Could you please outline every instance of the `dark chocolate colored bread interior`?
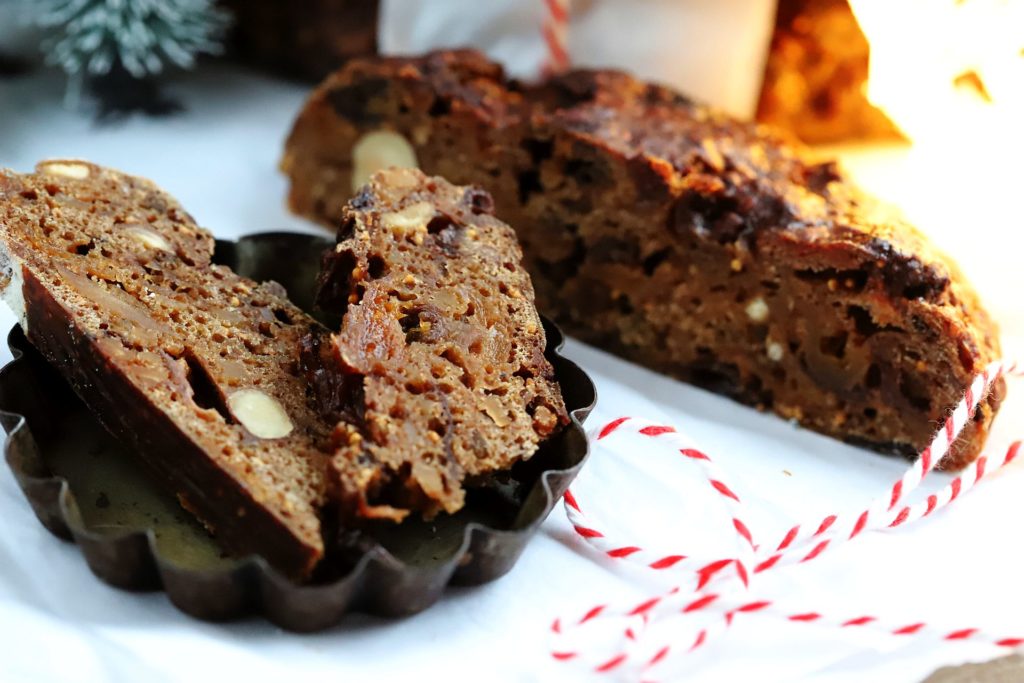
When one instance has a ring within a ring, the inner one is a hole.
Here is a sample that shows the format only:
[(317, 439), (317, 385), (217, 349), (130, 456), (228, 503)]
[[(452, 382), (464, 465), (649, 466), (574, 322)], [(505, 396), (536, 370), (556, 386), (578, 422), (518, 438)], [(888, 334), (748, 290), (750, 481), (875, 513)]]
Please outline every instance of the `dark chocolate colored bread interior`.
[(343, 317), (336, 336), (289, 301), (283, 288), (274, 282), (257, 283), (211, 261), (215, 241), (175, 200), (148, 181), (81, 161), (48, 161), (31, 174), (0, 173), (0, 290), (20, 319), (29, 341), (61, 372), (106, 428), (130, 445), (170, 491), (235, 554), (257, 553), (291, 577), (308, 578), (331, 545), (339, 507), (346, 525), (374, 516), (399, 520), (412, 510), (429, 516), (462, 508), (466, 487), (532, 456), (542, 442), (569, 421), (553, 371), (544, 355), (545, 339), (513, 230), (490, 215), (491, 198), (477, 189), (454, 187), (413, 172), (382, 174), (351, 208), (341, 243), (325, 262), (323, 304)]
[(336, 249), (325, 256), (319, 303), (326, 310), (344, 315), (340, 331), (326, 347), (312, 337), (304, 355), (304, 369), (324, 412), (339, 421), (330, 476), (339, 492), (345, 514), (400, 519), (411, 510), (455, 512), (464, 504), (464, 483), (511, 467), (534, 454), (539, 444), (569, 422), (552, 366), (545, 357), (546, 336), (533, 303), (533, 290), (512, 228), (493, 217), (491, 197), (476, 188), (456, 186), (413, 170), (392, 169), (375, 174), (344, 211)]
[(326, 494), (324, 445), (330, 429), (308, 404), (297, 362), (300, 336), (328, 332), (287, 300), (284, 290), (274, 282), (256, 283), (210, 262), (215, 242), (174, 200), (148, 181), (79, 161), (42, 162), (34, 174), (0, 173), (0, 249), (7, 281), (3, 285), (5, 298), (19, 314), (28, 339), (63, 373), (105, 426), (130, 444), (177, 495), (182, 505), (197, 515), (226, 547), (239, 553), (257, 552), (291, 576), (306, 577), (325, 553), (318, 516)]
[[(496, 214), (516, 228), (537, 293), (538, 306), (573, 335), (658, 370), (707, 387), (849, 442), (909, 455), (922, 449), (977, 372), (1000, 354), (996, 328), (953, 263), (908, 224), (857, 191), (834, 165), (814, 163), (769, 130), (733, 119), (673, 91), (612, 71), (576, 71), (532, 89), (506, 80), (500, 68), (473, 51), (436, 52), (420, 58), (379, 58), (354, 61), (327, 79), (310, 98), (291, 132), (281, 167), (291, 179), (290, 202), (294, 210), (335, 229), (342, 218), (342, 199), (377, 166), (415, 164), (456, 183), (476, 183), (494, 195)], [(955, 469), (979, 453), (1005, 389), (1000, 381), (941, 465)]]

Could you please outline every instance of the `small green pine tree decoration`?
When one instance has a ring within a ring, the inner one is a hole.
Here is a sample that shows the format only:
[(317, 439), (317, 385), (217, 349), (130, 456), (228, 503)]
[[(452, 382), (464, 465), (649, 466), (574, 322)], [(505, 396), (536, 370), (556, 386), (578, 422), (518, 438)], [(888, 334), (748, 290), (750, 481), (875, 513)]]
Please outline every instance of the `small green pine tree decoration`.
[(27, 0), (29, 20), (50, 34), (43, 44), (47, 62), (63, 69), (69, 78), (69, 99), (77, 101), (84, 79), (99, 78), (121, 69), (133, 78), (144, 79), (161, 73), (168, 64), (187, 69), (193, 66), (198, 55), (221, 53), (221, 40), (229, 22), (229, 15), (214, 6), (212, 0)]

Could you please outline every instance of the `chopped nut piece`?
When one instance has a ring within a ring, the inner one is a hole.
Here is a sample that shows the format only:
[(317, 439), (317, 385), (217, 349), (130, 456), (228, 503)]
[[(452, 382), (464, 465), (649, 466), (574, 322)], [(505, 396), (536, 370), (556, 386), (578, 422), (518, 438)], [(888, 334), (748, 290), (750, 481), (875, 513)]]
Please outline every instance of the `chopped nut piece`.
[(421, 229), (425, 231), (427, 222), (435, 215), (435, 207), (428, 202), (419, 202), (410, 205), (399, 211), (383, 214), (381, 218), (382, 224), (388, 228), (396, 228), (402, 230), (412, 230)]
[(545, 406), (539, 406), (534, 413), (533, 424), (535, 431), (542, 433), (550, 433), (557, 423), (558, 416)]
[(746, 312), (749, 318), (755, 322), (762, 323), (768, 319), (770, 313), (769, 308), (763, 298), (757, 297), (748, 304), (746, 308)]
[(486, 396), (482, 402), (485, 412), (497, 426), (502, 427), (508, 426), (511, 423), (508, 417), (507, 410), (500, 400), (497, 396)]

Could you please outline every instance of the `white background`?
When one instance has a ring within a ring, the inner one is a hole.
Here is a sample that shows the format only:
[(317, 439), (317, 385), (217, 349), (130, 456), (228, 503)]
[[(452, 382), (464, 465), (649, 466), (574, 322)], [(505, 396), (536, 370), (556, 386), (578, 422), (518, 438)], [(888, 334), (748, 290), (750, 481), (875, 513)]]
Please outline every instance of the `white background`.
[[(289, 635), (257, 619), (226, 625), (203, 624), (178, 613), (161, 593), (131, 594), (109, 588), (92, 577), (74, 546), (55, 540), (37, 523), (8, 471), (0, 467), (0, 681), (192, 681), (206, 679), (261, 681), (304, 680), (433, 680), (562, 680), (573, 670), (548, 658), (547, 627), (555, 616), (577, 615), (595, 603), (640, 596), (635, 576), (596, 560), (570, 532), (558, 508), (510, 575), (484, 588), (450, 590), (441, 602), (421, 615), (393, 623), (357, 615), (323, 634)], [(62, 86), (58, 79), (0, 80), (0, 165), (24, 172), (45, 156), (78, 156), (152, 178), (180, 200), (199, 221), (223, 238), (261, 230), (318, 230), (284, 211), (285, 182), (275, 168), (285, 134), (306, 90), (224, 68), (211, 68), (174, 86), (190, 110), (167, 120), (132, 119), (119, 125), (95, 126), (87, 116), (58, 109)], [(1018, 462), (957, 503), (953, 510), (898, 532), (870, 535), (807, 566), (763, 577), (753, 590), (801, 611), (811, 609), (837, 614), (876, 612), (900, 621), (934, 620), (952, 627), (982, 626), (1004, 635), (1024, 635), (1024, 598), (1018, 584), (1020, 560), (1018, 522), (1024, 514), (1024, 465)], [(568, 353), (594, 376), (601, 398), (593, 423), (623, 414), (670, 420), (694, 436), (732, 473), (733, 486), (751, 503), (754, 531), (778, 529), (792, 516), (803, 518), (860, 506), (899, 476), (905, 464), (848, 447), (622, 362), (572, 342)], [(996, 656), (993, 648), (877, 639), (805, 625), (783, 624), (767, 616), (747, 618), (696, 656), (665, 668), (661, 680), (845, 681), (918, 681), (940, 664)], [(625, 442), (620, 449), (596, 451), (574, 489), (596, 519), (617, 515), (624, 535), (696, 553), (720, 542), (711, 504), (693, 493), (695, 472), (647, 447)], [(1004, 326), (1006, 350), (1021, 354), (1024, 323), (1017, 297), (1019, 230), (993, 230), (989, 219), (960, 230), (936, 227), (934, 232), (984, 287)], [(861, 150), (846, 155), (865, 182), (883, 193), (899, 194), (906, 154), (898, 150)], [(997, 449), (1024, 432), (1021, 387), (1013, 386), (990, 442)], [(0, 328), (7, 330), (14, 318), (0, 311)]]

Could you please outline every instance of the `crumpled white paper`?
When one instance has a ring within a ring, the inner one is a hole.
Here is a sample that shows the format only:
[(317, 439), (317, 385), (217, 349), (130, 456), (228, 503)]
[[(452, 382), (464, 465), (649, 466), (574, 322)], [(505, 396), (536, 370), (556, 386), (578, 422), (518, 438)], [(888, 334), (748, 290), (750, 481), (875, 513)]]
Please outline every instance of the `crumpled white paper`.
[[(393, 622), (357, 615), (325, 633), (294, 636), (257, 619), (227, 624), (205, 624), (178, 613), (161, 592), (137, 594), (112, 589), (91, 576), (77, 548), (54, 538), (38, 524), (6, 467), (0, 466), (0, 680), (13, 683), (232, 680), (427, 680), (476, 681), (589, 680), (548, 657), (548, 627), (555, 616), (576, 615), (596, 603), (640, 596), (651, 587), (595, 556), (575, 536), (557, 508), (509, 575), (485, 587), (451, 590), (424, 614)], [(132, 119), (118, 126), (96, 127), (85, 117), (55, 109), (63, 94), (60, 79), (0, 81), (0, 165), (24, 171), (45, 156), (81, 156), (155, 179), (221, 238), (270, 229), (320, 230), (288, 215), (283, 206), (286, 184), (275, 168), (284, 136), (306, 90), (226, 68), (210, 68), (174, 86), (190, 109), (169, 120)], [(1024, 516), (1024, 464), (1016, 462), (931, 519), (888, 533), (872, 533), (811, 563), (758, 577), (751, 590), (795, 608), (834, 613), (869, 612), (960, 627), (979, 626), (1009, 635), (1024, 634), (1024, 593), (1018, 587), (1021, 554), (1016, 523)], [(692, 434), (733, 476), (731, 483), (755, 511), (747, 517), (756, 532), (834, 510), (855, 508), (890, 485), (902, 471), (905, 463), (845, 446), (572, 342), (567, 354), (590, 371), (601, 399), (592, 424), (626, 413), (672, 423)], [(999, 655), (994, 647), (881, 638), (750, 615), (696, 656), (668, 663), (660, 680), (848, 683), (863, 681), (902, 683), (921, 679), (939, 665)], [(717, 541), (721, 520), (708, 513), (716, 504), (700, 499), (682, 462), (646, 449), (596, 450), (574, 488), (594, 521), (619, 518), (614, 528), (637, 540), (691, 551)], [(991, 447), (1000, 448), (1024, 430), (1024, 389), (1011, 383), (1010, 397), (996, 423)], [(1002, 306), (1007, 349), (1023, 349), (1021, 308)], [(10, 328), (14, 318), (3, 310), (0, 329)]]

